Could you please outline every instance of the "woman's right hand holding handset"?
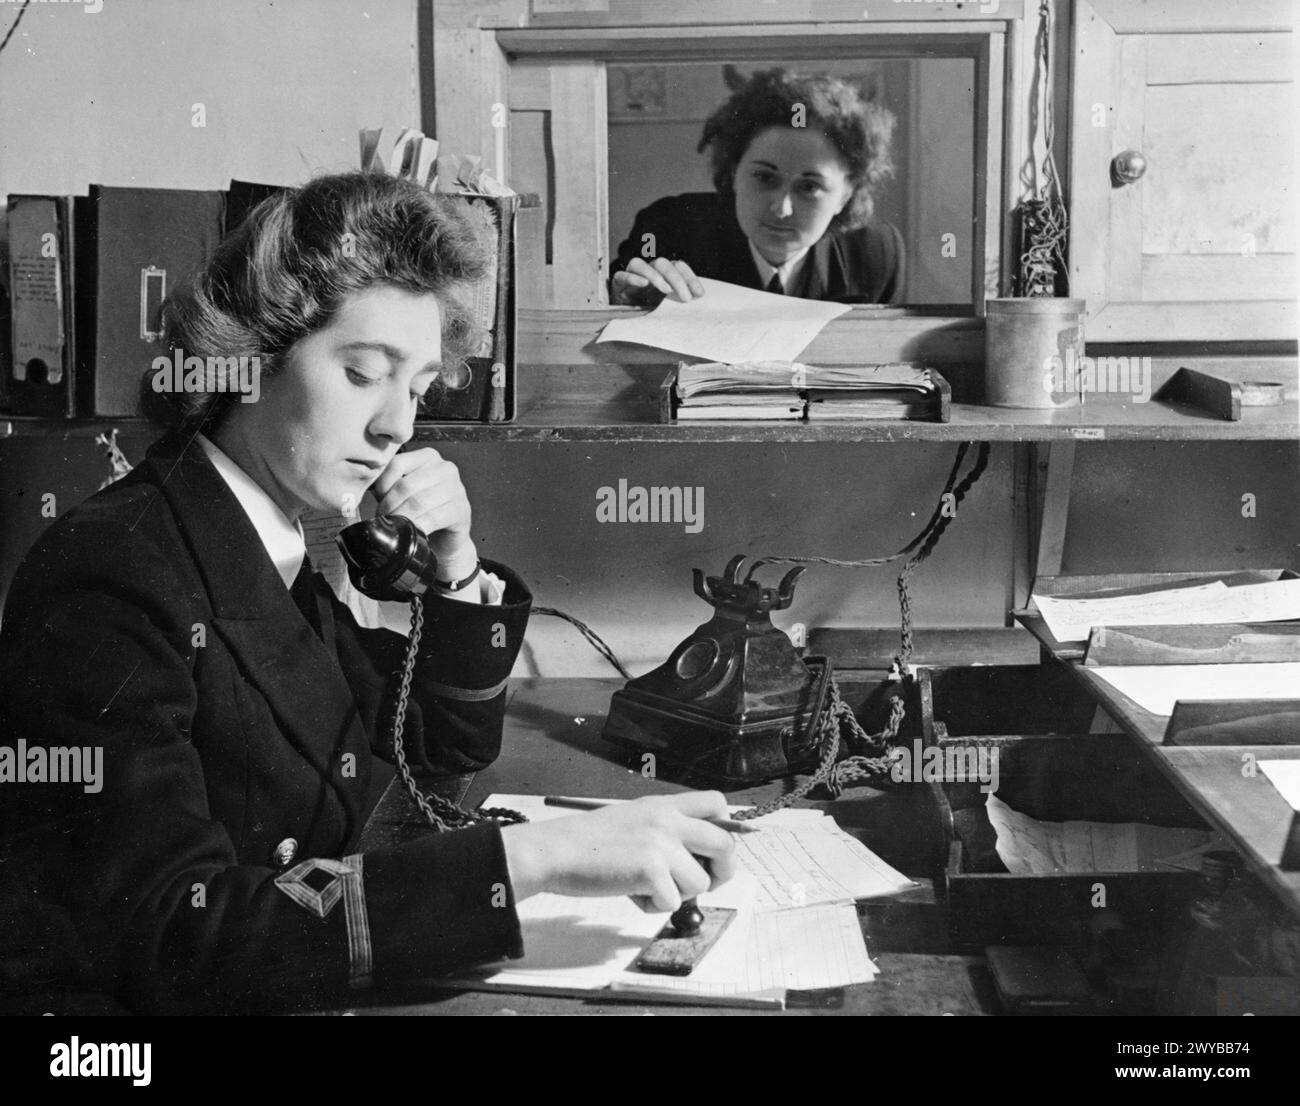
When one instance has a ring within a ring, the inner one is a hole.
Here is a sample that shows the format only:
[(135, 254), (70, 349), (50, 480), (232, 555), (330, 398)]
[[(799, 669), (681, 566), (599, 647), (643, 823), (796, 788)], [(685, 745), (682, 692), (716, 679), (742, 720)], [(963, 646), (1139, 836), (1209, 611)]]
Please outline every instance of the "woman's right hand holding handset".
[[(650, 896), (659, 910), (675, 911), (684, 899), (693, 897), (728, 881), (735, 873), (735, 848), (731, 833), (711, 821), (728, 817), (727, 801), (718, 791), (695, 791), (667, 796), (654, 796), (610, 805), (594, 812), (505, 827), (501, 832), (516, 902), (540, 892), (591, 897), (641, 894)], [(707, 860), (710, 871), (700, 863)]]

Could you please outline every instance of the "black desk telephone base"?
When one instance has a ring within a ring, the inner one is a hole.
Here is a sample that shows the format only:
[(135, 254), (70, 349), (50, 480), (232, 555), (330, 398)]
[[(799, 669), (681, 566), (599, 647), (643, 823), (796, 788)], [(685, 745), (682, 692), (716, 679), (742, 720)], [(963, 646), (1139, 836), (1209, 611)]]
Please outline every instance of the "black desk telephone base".
[(829, 663), (820, 658), (802, 659), (786, 634), (772, 625), (769, 612), (789, 607), (801, 567), (790, 570), (776, 588), (764, 587), (750, 577), (738, 579), (745, 557), (739, 554), (728, 563), (721, 578), (693, 570), (694, 592), (715, 608), (714, 616), (683, 641), (660, 667), (630, 682), (613, 696), (603, 736), (637, 754), (648, 754), (692, 778), (726, 787), (745, 786), (815, 768), (820, 757), (818, 721), (824, 708), (829, 679), (817, 678)]

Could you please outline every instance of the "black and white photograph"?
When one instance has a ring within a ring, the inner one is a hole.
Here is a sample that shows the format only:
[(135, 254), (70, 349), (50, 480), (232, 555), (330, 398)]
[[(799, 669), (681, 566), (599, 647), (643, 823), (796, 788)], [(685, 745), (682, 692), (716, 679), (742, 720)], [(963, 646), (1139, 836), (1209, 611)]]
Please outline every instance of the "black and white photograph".
[(44, 1086), (96, 1078), (128, 1086), (193, 1086), (205, 1048), (186, 1030), (194, 1016), (225, 1016), (213, 1039), (293, 1064), (298, 1039), (422, 1051), (412, 1023), (341, 1023), (338, 1016), (867, 1016), (876, 1052), (946, 1069), (903, 1016), (981, 1018), (967, 1048), (1042, 1040), (1011, 1069), (1098, 1086), (1240, 1082), (1283, 1071), (1264, 1019), (1300, 1015), (1300, 532), (1296, 0), (0, 0), (0, 1013), (35, 1020), (0, 1055)]

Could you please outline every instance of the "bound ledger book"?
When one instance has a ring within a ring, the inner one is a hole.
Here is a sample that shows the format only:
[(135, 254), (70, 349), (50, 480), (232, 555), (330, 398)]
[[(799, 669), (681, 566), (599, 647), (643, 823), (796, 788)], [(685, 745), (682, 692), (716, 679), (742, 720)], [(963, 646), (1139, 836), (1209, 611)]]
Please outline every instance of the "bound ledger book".
[(781, 361), (762, 362), (681, 364), (666, 384), (665, 418), (683, 420), (798, 420), (823, 421), (877, 419), (915, 419), (947, 421), (948, 385), (937, 372), (912, 362), (853, 366), (819, 367)]
[(5, 216), (9, 239), (8, 286), (11, 299), (11, 327), (0, 329), (0, 346), (9, 345), (13, 353), (10, 364), (0, 352), (0, 408), (18, 414), (50, 417), (71, 416), (75, 413), (72, 292), (76, 284), (73, 273), (74, 239), (73, 203), (71, 197), (10, 195)]

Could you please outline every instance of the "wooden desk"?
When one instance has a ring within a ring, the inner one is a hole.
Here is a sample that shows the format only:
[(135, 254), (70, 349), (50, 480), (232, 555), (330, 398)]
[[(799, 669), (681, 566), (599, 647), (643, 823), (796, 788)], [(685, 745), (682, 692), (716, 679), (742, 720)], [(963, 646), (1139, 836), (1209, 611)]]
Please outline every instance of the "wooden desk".
[[(569, 794), (616, 798), (680, 791), (682, 787), (628, 770), (600, 735), (609, 698), (622, 681), (589, 679), (526, 679), (512, 681), (502, 757), (464, 788), (464, 782), (449, 781), (447, 791), (465, 794), (464, 804), (471, 808), (493, 793)], [(928, 879), (917, 892), (858, 907), (868, 948), (882, 972), (873, 983), (846, 988), (839, 1005), (792, 1009), (788, 1013), (971, 1015), (997, 1012), (997, 1000), (982, 957), (947, 955), (945, 920)], [(755, 1011), (492, 993), (460, 992), (425, 988), (408, 995), (389, 992), (377, 1004), (354, 1013), (447, 1014), (529, 1014), (760, 1013)], [(399, 779), (388, 788), (364, 829), (363, 848), (405, 840), (428, 831)], [(856, 793), (852, 800), (804, 804), (838, 812), (850, 830), (865, 800)], [(728, 795), (734, 803), (762, 801), (777, 794), (786, 785), (780, 781)]]
[(788, 1009), (784, 1011), (603, 1001), (498, 992), (427, 991), (406, 1001), (389, 996), (382, 1005), (348, 1009), (345, 1013), (355, 1015), (471, 1016), (476, 1015), (563, 1015), (644, 1016), (648, 1014), (671, 1015), (796, 1015), (837, 1014), (861, 1016), (964, 1016), (997, 1013), (997, 1000), (982, 957), (886, 953), (872, 956), (881, 972), (873, 983), (845, 988), (838, 1005)]

